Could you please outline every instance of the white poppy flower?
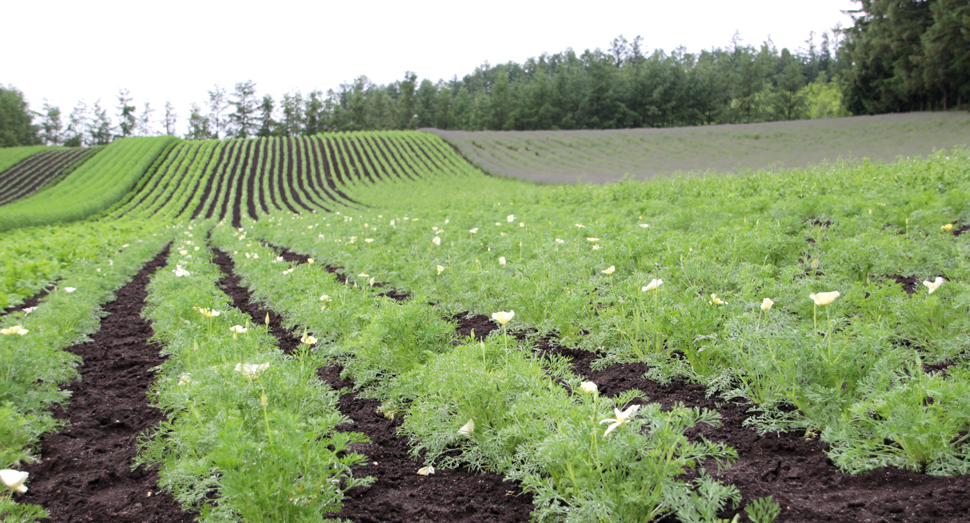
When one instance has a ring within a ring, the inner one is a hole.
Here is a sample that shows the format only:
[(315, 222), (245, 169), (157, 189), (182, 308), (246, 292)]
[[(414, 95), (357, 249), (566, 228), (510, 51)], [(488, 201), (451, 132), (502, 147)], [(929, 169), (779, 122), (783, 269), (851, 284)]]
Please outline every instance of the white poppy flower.
[(30, 332), (26, 329), (25, 329), (20, 325), (16, 325), (4, 329), (0, 329), (0, 334), (5, 335), (18, 335), (22, 336)]
[(237, 363), (234, 370), (241, 373), (245, 377), (249, 379), (254, 379), (259, 377), (270, 365), (269, 363), (257, 364), (241, 363)]
[(664, 283), (662, 279), (654, 279), (646, 286), (642, 287), (641, 291), (644, 292), (652, 290), (657, 290)]
[(923, 283), (928, 289), (928, 294), (932, 294), (936, 290), (944, 283), (944, 279), (942, 277), (938, 277), (933, 281), (924, 281)]
[(580, 389), (585, 393), (592, 394), (598, 392), (598, 388), (595, 383), (589, 381), (585, 381), (580, 384)]
[(471, 419), (457, 431), (458, 435), (469, 439), (473, 439), (474, 435), (475, 424), (473, 419)]
[(500, 311), (493, 313), (491, 316), (493, 320), (497, 321), (500, 325), (504, 326), (513, 318), (515, 314), (514, 310), (507, 312)]
[(608, 268), (600, 271), (603, 273), (607, 275), (610, 275), (614, 273), (615, 271), (615, 266), (611, 266)]
[(766, 312), (771, 309), (774, 303), (770, 298), (764, 298), (764, 299), (761, 305), (761, 309)]
[(24, 493), (28, 490), (24, 484), (30, 473), (9, 469), (4, 469), (0, 471), (0, 479), (6, 488), (13, 492)]
[(810, 297), (818, 306), (823, 306), (831, 304), (836, 299), (840, 296), (840, 291), (831, 291), (829, 292), (818, 293), (816, 294), (811, 294)]
[(435, 471), (434, 467), (429, 465), (418, 470), (416, 474), (426, 476), (431, 475), (435, 473)]
[(602, 420), (599, 424), (607, 423), (611, 423), (611, 424), (604, 433), (604, 437), (617, 428), (628, 422), (633, 415), (639, 410), (640, 405), (632, 405), (623, 411), (614, 408), (614, 411), (616, 418)]

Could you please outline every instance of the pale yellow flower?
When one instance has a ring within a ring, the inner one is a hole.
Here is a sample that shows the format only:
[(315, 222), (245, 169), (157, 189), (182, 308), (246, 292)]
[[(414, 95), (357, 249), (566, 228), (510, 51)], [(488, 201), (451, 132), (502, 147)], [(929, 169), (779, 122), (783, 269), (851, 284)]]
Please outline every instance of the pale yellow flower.
[(923, 283), (928, 289), (928, 294), (932, 294), (936, 290), (944, 283), (944, 279), (942, 277), (938, 277), (933, 281), (924, 281)]
[(610, 275), (614, 273), (615, 271), (615, 266), (611, 266), (608, 268), (600, 271), (603, 273), (607, 275)]
[(469, 232), (473, 234), (477, 233), (479, 229), (477, 227), (469, 230)]
[(435, 236), (433, 240), (432, 241), (434, 244), (440, 246), (441, 242), (441, 240), (439, 236)]
[(646, 286), (642, 287), (641, 291), (644, 292), (652, 290), (657, 290), (664, 283), (662, 279), (654, 279)]
[(221, 313), (218, 311), (213, 309), (203, 308), (199, 308), (198, 311), (207, 318), (218, 317)]
[(708, 304), (715, 305), (723, 305), (727, 303), (723, 301), (718, 298), (717, 298), (716, 294), (713, 293), (710, 295), (711, 299)]
[(440, 275), (445, 269), (443, 266), (439, 265), (436, 266), (437, 270), (437, 274)]
[(6, 488), (12, 492), (25, 493), (28, 489), (24, 484), (30, 473), (9, 469), (4, 469), (0, 471), (0, 479)]
[(764, 299), (761, 305), (761, 309), (766, 312), (771, 309), (774, 303), (770, 298), (764, 298)]
[(840, 295), (840, 291), (831, 291), (827, 292), (812, 294), (810, 296), (817, 306), (823, 306), (828, 305), (835, 301)]
[(367, 238), (364, 240), (366, 243), (370, 243), (374, 242), (374, 240), (373, 238)]
[(473, 439), (474, 435), (475, 424), (473, 419), (471, 419), (457, 431), (458, 435), (469, 439)]
[(505, 264), (506, 266), (506, 258), (504, 257), (500, 257), (499, 260), (499, 264), (504, 266)]
[(307, 263), (311, 265), (315, 263), (313, 258), (308, 258), (307, 261)]
[(953, 226), (953, 224), (951, 223), (949, 223), (942, 226), (941, 225), (941, 230), (944, 232), (949, 232), (952, 230)]
[(368, 282), (369, 284), (369, 286), (373, 287), (376, 281), (376, 279), (375, 277), (371, 277)]
[(507, 221), (510, 223), (514, 222), (515, 218), (515, 216), (513, 215), (508, 215), (507, 217)]
[(491, 316), (493, 320), (497, 321), (500, 325), (504, 326), (513, 318), (515, 314), (514, 310), (507, 312), (500, 311), (492, 314)]
[(68, 293), (73, 293), (76, 289), (77, 288), (71, 287), (66, 287), (65, 286), (64, 291)]
[(586, 240), (590, 242), (596, 242), (600, 240), (599, 238), (593, 237), (587, 237)]
[(325, 294), (323, 294), (319, 299), (321, 301), (330, 302), (333, 300), (332, 299), (329, 295)]
[(418, 470), (416, 474), (426, 476), (431, 475), (435, 473), (435, 471), (434, 467), (429, 465)]
[(301, 343), (308, 345), (312, 345), (316, 343), (318, 341), (315, 337), (311, 336), (306, 336), (306, 335), (300, 338)]
[(235, 325), (230, 328), (230, 331), (234, 333), (234, 335), (246, 333), (248, 329), (240, 325)]
[(633, 405), (622, 411), (618, 409), (614, 408), (614, 411), (616, 418), (602, 420), (599, 424), (607, 423), (611, 423), (611, 424), (604, 433), (604, 437), (608, 436), (612, 431), (626, 423), (628, 423), (630, 419), (639, 409), (641, 405)]
[(234, 370), (241, 373), (245, 377), (249, 379), (254, 379), (259, 377), (270, 365), (269, 363), (257, 364), (237, 363)]
[(5, 335), (18, 335), (22, 336), (30, 332), (26, 329), (25, 329), (20, 325), (16, 325), (4, 329), (0, 329), (0, 334)]
[(591, 394), (598, 392), (598, 388), (595, 383), (589, 381), (585, 381), (580, 384), (580, 389), (585, 393)]

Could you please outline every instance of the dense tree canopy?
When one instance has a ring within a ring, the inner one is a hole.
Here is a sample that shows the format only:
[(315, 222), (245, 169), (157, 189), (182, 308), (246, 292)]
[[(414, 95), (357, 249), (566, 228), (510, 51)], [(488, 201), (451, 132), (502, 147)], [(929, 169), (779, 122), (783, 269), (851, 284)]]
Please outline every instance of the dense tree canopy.
[(29, 110), (29, 106), (22, 93), (12, 86), (6, 87), (0, 86), (0, 147), (5, 147), (23, 145), (33, 145), (41, 143), (38, 133), (39, 129), (33, 123), (33, 113)]
[[(195, 139), (261, 136), (295, 136), (330, 131), (436, 128), (472, 130), (537, 130), (660, 127), (742, 123), (962, 107), (970, 98), (970, 3), (965, 0), (854, 0), (861, 5), (853, 14), (854, 27), (823, 33), (819, 39), (811, 33), (801, 49), (778, 49), (770, 39), (758, 45), (745, 44), (737, 34), (728, 46), (692, 53), (683, 48), (648, 51), (641, 36), (630, 41), (620, 35), (604, 50), (566, 51), (493, 66), (487, 62), (463, 77), (435, 83), (408, 70), (400, 81), (378, 86), (364, 75), (325, 93), (316, 89), (305, 95), (296, 89), (278, 97), (257, 94), (255, 81), (238, 82), (233, 93), (216, 84), (202, 104), (192, 104), (184, 137)], [(37, 127), (21, 92), (0, 86), (0, 146), (36, 143), (83, 145), (105, 143), (119, 136), (154, 133), (149, 102), (139, 115), (127, 89), (119, 90), (117, 126), (98, 102), (91, 108), (83, 100), (72, 110), (62, 131), (60, 109), (45, 104)], [(169, 101), (157, 128), (166, 134), (175, 134), (176, 112)]]

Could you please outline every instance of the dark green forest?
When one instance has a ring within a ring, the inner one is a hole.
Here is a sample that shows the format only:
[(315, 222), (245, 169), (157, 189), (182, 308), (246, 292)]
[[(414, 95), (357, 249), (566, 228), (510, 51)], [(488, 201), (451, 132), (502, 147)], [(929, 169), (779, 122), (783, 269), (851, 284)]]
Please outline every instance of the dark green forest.
[(385, 85), (374, 84), (365, 75), (329, 91), (289, 92), (275, 100), (270, 94), (258, 95), (254, 81), (238, 82), (232, 91), (215, 85), (201, 105), (193, 103), (184, 134), (176, 130), (177, 115), (170, 101), (158, 112), (148, 103), (137, 107), (127, 89), (120, 90), (111, 106), (79, 104), (66, 115), (46, 103), (39, 111), (31, 111), (16, 87), (0, 88), (0, 146), (37, 144), (93, 145), (132, 135), (177, 134), (192, 139), (264, 136), (293, 136), (335, 131), (435, 128), (467, 130), (539, 130), (665, 127), (758, 122), (901, 112), (965, 108), (970, 97), (970, 3), (966, 0), (858, 0), (851, 27), (809, 36), (800, 49), (777, 48), (770, 40), (753, 46), (736, 34), (728, 46), (694, 53), (683, 49), (646, 51), (643, 38), (616, 37), (605, 50), (565, 51), (527, 59), (524, 63), (484, 64), (460, 78), (433, 82), (408, 71), (401, 80)]

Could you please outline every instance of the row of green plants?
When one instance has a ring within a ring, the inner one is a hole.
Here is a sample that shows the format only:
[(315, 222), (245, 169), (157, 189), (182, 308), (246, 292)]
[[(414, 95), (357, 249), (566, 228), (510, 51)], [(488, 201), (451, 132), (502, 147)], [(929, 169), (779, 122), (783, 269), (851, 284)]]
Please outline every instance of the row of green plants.
[(47, 186), (55, 184), (72, 172), (86, 160), (98, 152), (102, 148), (89, 148), (87, 149), (74, 149), (45, 151), (29, 158), (29, 161), (25, 161), (5, 171), (0, 171), (0, 205), (5, 205), (39, 190)]
[(175, 138), (167, 136), (150, 138), (129, 138), (113, 142), (58, 183), (25, 198), (0, 208), (0, 232), (27, 226), (60, 223), (81, 220), (107, 209), (127, 194), (157, 158)]
[[(701, 423), (717, 425), (717, 412), (679, 406), (663, 412), (658, 404), (641, 403), (642, 394), (634, 390), (613, 399), (599, 395), (594, 383), (585, 383), (570, 371), (566, 359), (542, 357), (503, 330), (481, 342), (457, 338), (452, 322), (442, 319), (443, 311), (426, 303), (438, 295), (419, 291), (403, 304), (379, 295), (373, 277), (363, 272), (343, 283), (312, 258), (300, 266), (284, 261), (276, 250), (248, 236), (248, 231), (220, 227), (213, 230), (212, 243), (231, 254), (237, 271), (256, 298), (284, 315), (289, 327), (316, 341), (317, 352), (329, 362), (344, 366), (343, 377), (352, 378), (359, 393), (380, 399), (385, 417), (405, 416), (403, 430), (414, 442), (413, 454), (426, 462), (415, 474), (433, 474), (435, 469), (466, 466), (475, 471), (492, 471), (521, 481), (524, 488), (535, 495), (536, 521), (651, 521), (671, 512), (684, 521), (720, 521), (716, 516), (740, 500), (739, 492), (710, 478), (699, 465), (707, 460), (726, 466), (736, 457), (733, 450), (721, 444), (686, 438), (685, 431)], [(770, 522), (772, 503), (762, 500), (748, 510)], [(501, 312), (492, 315), (506, 329), (515, 325), (515, 313)], [(695, 478), (687, 481), (683, 474), (700, 468)], [(287, 227), (299, 227), (292, 218), (283, 218)]]
[[(280, 211), (299, 212), (338, 211), (355, 205), (355, 200), (347, 195), (355, 190), (367, 192), (367, 188), (375, 184), (409, 182), (443, 172), (450, 175), (467, 173), (474, 170), (440, 139), (427, 133), (407, 132), (372, 132), (293, 138), (272, 138), (220, 141), (182, 141), (171, 144), (166, 153), (159, 156), (131, 192), (103, 215), (109, 217), (154, 217), (175, 221), (193, 218), (238, 220), (234, 208), (239, 207), (239, 214), (254, 218), (264, 218)], [(248, 209), (247, 198), (254, 199), (254, 210)]]
[(4, 240), (0, 248), (0, 310), (17, 306), (58, 280), (78, 262), (99, 263), (112, 258), (123, 243), (128, 243), (144, 229), (144, 223), (137, 221), (102, 223), (84, 222), (61, 226), (43, 226), (22, 228), (4, 233)]
[[(965, 432), (970, 431), (970, 413), (959, 398), (969, 382), (964, 348), (969, 335), (968, 236), (955, 236), (970, 220), (970, 153), (956, 149), (925, 160), (904, 160), (892, 165), (829, 166), (784, 172), (710, 178), (685, 177), (594, 186), (541, 187), (481, 176), (457, 183), (444, 177), (422, 180), (411, 190), (378, 185), (356, 194), (374, 210), (253, 223), (249, 234), (345, 268), (359, 286), (374, 278), (438, 303), (447, 314), (515, 309), (518, 328), (556, 336), (563, 344), (599, 352), (598, 368), (629, 360), (652, 364), (650, 377), (661, 381), (682, 378), (705, 384), (714, 392), (753, 403), (751, 422), (762, 431), (800, 429), (829, 443), (834, 461), (847, 472), (858, 472), (888, 465), (936, 474), (967, 473)], [(896, 278), (916, 280), (915, 294), (906, 293)], [(812, 297), (838, 291), (840, 297), (829, 304)]]
[(33, 155), (47, 151), (61, 149), (40, 145), (35, 146), (7, 147), (0, 148), (0, 173)]
[[(39, 440), (42, 435), (59, 428), (62, 423), (51, 416), (51, 406), (67, 402), (68, 393), (60, 388), (76, 379), (78, 358), (64, 349), (86, 340), (99, 327), (101, 307), (113, 298), (113, 293), (130, 280), (145, 263), (158, 254), (171, 239), (165, 228), (143, 222), (138, 229), (133, 224), (121, 232), (113, 234), (102, 227), (99, 232), (114, 237), (101, 246), (101, 256), (79, 259), (67, 270), (62, 273), (59, 285), (34, 308), (8, 314), (0, 320), (0, 469), (19, 473), (18, 466), (36, 460)], [(0, 495), (0, 515), (8, 522), (32, 521), (47, 515), (43, 509), (33, 505), (15, 503), (11, 491)]]
[(179, 234), (170, 252), (167, 268), (156, 273), (151, 282), (144, 316), (149, 319), (168, 359), (161, 367), (151, 393), (153, 404), (166, 412), (168, 419), (143, 440), (139, 463), (161, 463), (159, 486), (170, 491), (185, 508), (199, 512), (199, 521), (296, 522), (332, 521), (325, 516), (339, 509), (345, 490), (370, 482), (369, 478), (354, 478), (349, 467), (367, 458), (349, 450), (350, 445), (367, 441), (360, 433), (335, 431), (336, 426), (348, 421), (336, 408), (337, 394), (316, 376), (316, 369), (324, 363), (308, 337), (294, 353), (284, 354), (274, 346), (275, 340), (264, 323), (254, 324), (216, 285), (223, 274), (211, 260), (212, 254), (205, 242), (206, 224), (176, 228)]

